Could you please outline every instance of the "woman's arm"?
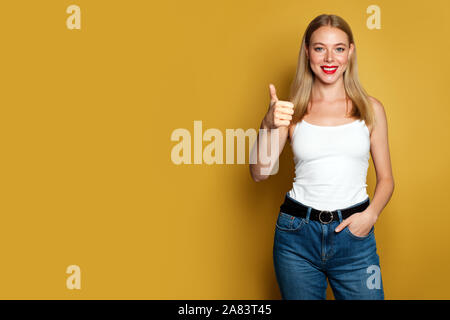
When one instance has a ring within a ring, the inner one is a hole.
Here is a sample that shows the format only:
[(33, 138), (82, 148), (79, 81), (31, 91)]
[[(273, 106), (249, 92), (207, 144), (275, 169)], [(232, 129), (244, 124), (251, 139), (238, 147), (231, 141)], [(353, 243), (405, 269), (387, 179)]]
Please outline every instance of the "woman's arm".
[(388, 127), (387, 120), (384, 108), (381, 102), (370, 96), (377, 121), (377, 125), (373, 128), (370, 139), (371, 143), (371, 152), (372, 158), (376, 172), (377, 183), (376, 186), (374, 196), (369, 206), (366, 210), (374, 215), (378, 218), (382, 211), (389, 201), (394, 190), (395, 185), (392, 171), (388, 138)]
[[(250, 164), (250, 173), (253, 180), (257, 182), (265, 180), (271, 175), (276, 174), (278, 170), (274, 171), (275, 166), (279, 160), (279, 156), (285, 146), (288, 135), (288, 127), (281, 127), (271, 130), (269, 125), (266, 124), (264, 118), (259, 129), (266, 129), (267, 134), (260, 134), (263, 132), (260, 131), (252, 149), (253, 158), (258, 160), (255, 164)], [(267, 162), (266, 158), (264, 162), (260, 157), (260, 153), (267, 154), (270, 160), (268, 164), (262, 164)], [(278, 146), (272, 146), (270, 142), (275, 141), (277, 135), (278, 135)], [(271, 153), (272, 148), (274, 147), (275, 153)], [(259, 147), (257, 150), (258, 142), (260, 139)], [(275, 133), (275, 130), (278, 130), (278, 134)], [(258, 152), (257, 151), (262, 148), (262, 151)], [(271, 136), (275, 134), (275, 137)]]
[[(278, 170), (278, 166), (274, 169), (278, 162), (279, 157), (287, 140), (289, 127), (294, 111), (294, 104), (288, 101), (280, 101), (277, 97), (275, 88), (271, 83), (269, 86), (271, 99), (268, 111), (261, 123), (258, 135), (251, 152), (250, 159), (255, 159), (254, 163), (250, 163), (250, 174), (254, 181), (258, 182), (267, 179), (270, 175), (275, 174)], [(269, 159), (261, 159), (261, 155), (265, 156)]]
[(334, 231), (339, 232), (348, 225), (351, 232), (358, 236), (363, 236), (368, 234), (370, 230), (377, 220), (382, 211), (389, 201), (394, 190), (394, 180), (392, 172), (389, 149), (388, 134), (388, 126), (385, 111), (381, 102), (374, 98), (370, 97), (374, 110), (376, 121), (376, 125), (373, 127), (370, 139), (372, 159), (375, 167), (377, 180), (374, 196), (369, 205), (364, 211), (354, 214), (343, 221)]

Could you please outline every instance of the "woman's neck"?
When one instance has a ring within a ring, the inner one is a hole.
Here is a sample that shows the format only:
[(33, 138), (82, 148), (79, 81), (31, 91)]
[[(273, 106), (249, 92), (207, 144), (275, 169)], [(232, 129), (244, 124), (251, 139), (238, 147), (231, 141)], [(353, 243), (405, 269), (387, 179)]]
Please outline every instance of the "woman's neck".
[(313, 85), (311, 94), (312, 94), (311, 100), (314, 101), (331, 102), (346, 98), (346, 94), (343, 80), (343, 76), (339, 80), (332, 84), (327, 84), (322, 82), (316, 78)]

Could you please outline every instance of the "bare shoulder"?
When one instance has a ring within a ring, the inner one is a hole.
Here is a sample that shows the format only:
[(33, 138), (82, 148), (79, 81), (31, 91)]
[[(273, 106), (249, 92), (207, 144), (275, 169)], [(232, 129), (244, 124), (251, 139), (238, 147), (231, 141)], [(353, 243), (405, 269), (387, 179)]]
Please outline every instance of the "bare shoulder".
[(380, 102), (377, 98), (370, 96), (369, 97), (369, 98), (371, 102), (374, 109), (375, 115), (376, 116), (380, 115), (381, 114), (385, 114), (384, 107), (381, 101)]
[(373, 129), (376, 129), (376, 127), (383, 127), (387, 126), (387, 120), (386, 116), (385, 109), (381, 101), (374, 97), (370, 96), (369, 95), (369, 99), (373, 107), (375, 119), (375, 125), (377, 126), (372, 128), (372, 125), (369, 129), (372, 134)]
[(383, 105), (377, 98), (370, 96), (369, 97), (370, 100), (374, 106), (374, 108), (383, 108)]

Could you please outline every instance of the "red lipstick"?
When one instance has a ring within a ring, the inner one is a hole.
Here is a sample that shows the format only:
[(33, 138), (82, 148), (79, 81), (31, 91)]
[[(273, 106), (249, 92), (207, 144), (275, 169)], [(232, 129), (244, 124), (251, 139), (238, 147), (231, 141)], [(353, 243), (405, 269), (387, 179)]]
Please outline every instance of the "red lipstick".
[(321, 69), (327, 74), (332, 74), (336, 72), (334, 71), (336, 71), (338, 67), (336, 66), (321, 66)]

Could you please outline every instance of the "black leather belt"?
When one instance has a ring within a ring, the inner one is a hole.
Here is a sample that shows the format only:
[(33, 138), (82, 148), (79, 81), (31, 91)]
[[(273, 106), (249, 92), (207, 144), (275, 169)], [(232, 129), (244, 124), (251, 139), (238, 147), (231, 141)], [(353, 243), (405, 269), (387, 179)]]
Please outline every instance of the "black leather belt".
[[(309, 207), (295, 201), (286, 194), (284, 202), (280, 207), (280, 211), (294, 216), (302, 218), (306, 218), (308, 209)], [(333, 221), (339, 221), (338, 211), (336, 210), (332, 211), (315, 209), (311, 207), (311, 211), (309, 219), (314, 221), (318, 221), (324, 224), (327, 224)], [(368, 207), (370, 203), (370, 199), (369, 197), (363, 202), (354, 206), (344, 209), (340, 209), (343, 220), (355, 213), (364, 211)]]

